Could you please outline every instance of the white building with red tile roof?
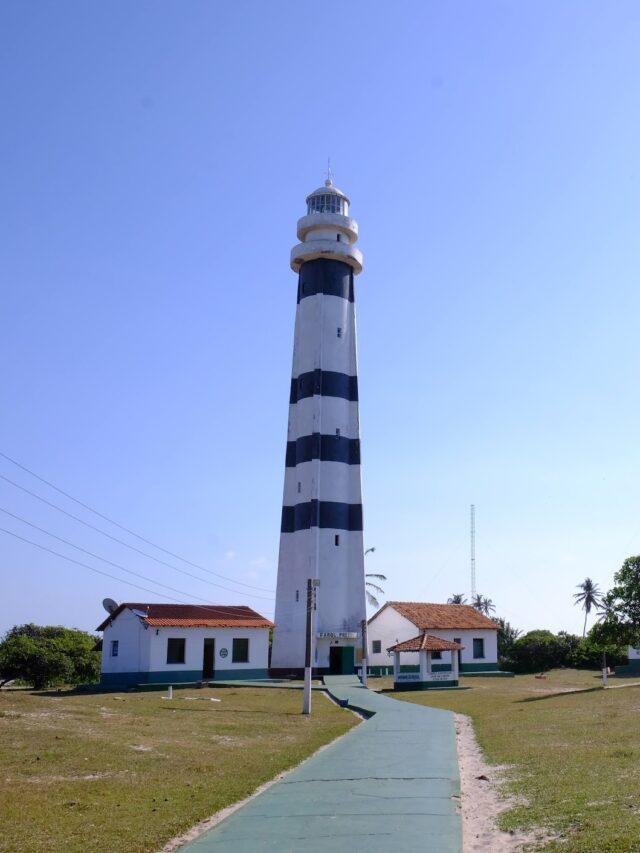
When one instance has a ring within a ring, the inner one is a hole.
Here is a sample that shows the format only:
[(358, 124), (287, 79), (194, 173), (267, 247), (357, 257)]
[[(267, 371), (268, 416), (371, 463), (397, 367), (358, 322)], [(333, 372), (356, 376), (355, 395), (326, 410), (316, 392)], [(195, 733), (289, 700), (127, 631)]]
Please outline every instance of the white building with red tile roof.
[[(460, 605), (389, 601), (368, 622), (368, 657), (369, 671), (391, 673), (393, 659), (389, 649), (407, 641), (417, 641), (416, 635), (427, 635), (464, 646), (464, 649), (432, 649), (433, 672), (451, 670), (453, 661), (452, 655), (458, 655), (460, 674), (475, 672), (492, 672), (498, 670), (497, 638), (498, 625), (470, 605)], [(403, 648), (403, 669), (419, 668), (419, 652), (417, 646), (414, 651)]]
[(269, 630), (274, 624), (247, 606), (125, 603), (118, 606), (97, 628), (103, 635), (101, 686), (117, 688), (146, 684), (172, 684), (217, 680), (266, 678), (268, 673)]

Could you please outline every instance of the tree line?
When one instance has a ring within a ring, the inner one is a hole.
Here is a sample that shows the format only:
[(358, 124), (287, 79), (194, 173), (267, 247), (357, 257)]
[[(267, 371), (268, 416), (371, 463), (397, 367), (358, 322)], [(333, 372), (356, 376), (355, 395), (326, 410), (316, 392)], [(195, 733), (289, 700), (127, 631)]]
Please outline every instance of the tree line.
[[(496, 609), (491, 599), (478, 594), (473, 597), (471, 605), (498, 624), (498, 655), (500, 668), (519, 673), (543, 671), (557, 667), (597, 668), (621, 664), (627, 661), (628, 646), (640, 647), (640, 555), (625, 560), (621, 568), (614, 576), (614, 586), (604, 595), (596, 582), (588, 577), (576, 587), (580, 590), (574, 594), (574, 603), (581, 606), (585, 615), (582, 637), (563, 631), (556, 633), (540, 628), (523, 634), (504, 619), (492, 616)], [(447, 600), (448, 604), (467, 604), (464, 594), (454, 594)], [(587, 634), (587, 618), (593, 611), (598, 614), (598, 619)]]

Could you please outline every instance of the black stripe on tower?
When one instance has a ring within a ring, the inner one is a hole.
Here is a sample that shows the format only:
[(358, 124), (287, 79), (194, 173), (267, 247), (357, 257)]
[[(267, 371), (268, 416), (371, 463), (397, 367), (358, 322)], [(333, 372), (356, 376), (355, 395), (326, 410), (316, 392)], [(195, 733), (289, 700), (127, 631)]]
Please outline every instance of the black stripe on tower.
[(299, 303), (303, 298), (320, 294), (340, 297), (352, 302), (354, 301), (353, 270), (348, 264), (337, 260), (320, 258), (303, 263), (299, 273), (298, 292), (297, 302)]
[(336, 435), (323, 435), (319, 433), (313, 433), (288, 442), (286, 452), (286, 467), (294, 467), (298, 464), (317, 459), (330, 462), (339, 462), (354, 465), (360, 465), (360, 440)]
[(291, 533), (313, 527), (338, 529), (348, 531), (363, 531), (362, 505), (325, 501), (314, 500), (291, 506), (283, 506), (282, 512), (281, 533)]
[(330, 371), (324, 371), (318, 368), (312, 371), (306, 372), (291, 380), (290, 404), (294, 404), (303, 399), (317, 395), (343, 398), (349, 401), (358, 401), (358, 383), (357, 376), (351, 376), (346, 374)]

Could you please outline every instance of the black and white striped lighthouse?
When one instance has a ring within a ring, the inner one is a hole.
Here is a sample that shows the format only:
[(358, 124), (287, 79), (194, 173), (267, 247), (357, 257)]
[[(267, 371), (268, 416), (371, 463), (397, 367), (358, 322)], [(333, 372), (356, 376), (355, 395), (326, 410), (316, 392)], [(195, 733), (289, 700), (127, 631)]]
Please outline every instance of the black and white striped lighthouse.
[(298, 285), (283, 502), (271, 670), (273, 674), (301, 673), (304, 666), (308, 579), (316, 582), (312, 665), (316, 672), (352, 673), (359, 658), (362, 624), (366, 616), (364, 575), (363, 522), (361, 486), (354, 278), (362, 269), (362, 253), (354, 246), (358, 236), (358, 223), (349, 216), (349, 199), (327, 179), (324, 186), (307, 196), (307, 214), (296, 223), (299, 242), (291, 251), (291, 268), (298, 273)]

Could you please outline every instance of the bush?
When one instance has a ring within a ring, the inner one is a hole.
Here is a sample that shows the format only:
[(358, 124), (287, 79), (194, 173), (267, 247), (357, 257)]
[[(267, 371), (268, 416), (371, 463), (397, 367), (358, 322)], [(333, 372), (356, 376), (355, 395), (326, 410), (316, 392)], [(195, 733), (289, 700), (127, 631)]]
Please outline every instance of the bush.
[(69, 683), (94, 682), (100, 678), (100, 653), (96, 651), (96, 637), (83, 631), (53, 626), (40, 626), (28, 624), (12, 628), (0, 644), (0, 683), (15, 679), (20, 679), (38, 689), (48, 686)]
[(607, 665), (616, 665), (627, 661), (627, 648), (602, 639), (597, 624), (585, 639), (562, 631), (555, 635), (549, 630), (534, 630), (515, 640), (508, 648), (505, 655), (500, 661), (500, 667), (519, 673), (527, 673), (545, 671), (554, 668), (571, 667), (587, 669), (601, 669), (604, 651), (607, 656)]
[(580, 640), (573, 654), (573, 664), (576, 668), (595, 669), (601, 668), (603, 664), (603, 654), (606, 654), (606, 660), (607, 666), (614, 666), (627, 663), (627, 647), (614, 642), (600, 640), (598, 626), (594, 626), (586, 637)]
[(570, 666), (572, 653), (578, 642), (578, 638), (563, 632), (557, 635), (547, 630), (534, 630), (515, 640), (509, 650), (508, 657), (502, 662), (504, 666), (518, 673), (526, 673), (543, 671), (553, 668)]

